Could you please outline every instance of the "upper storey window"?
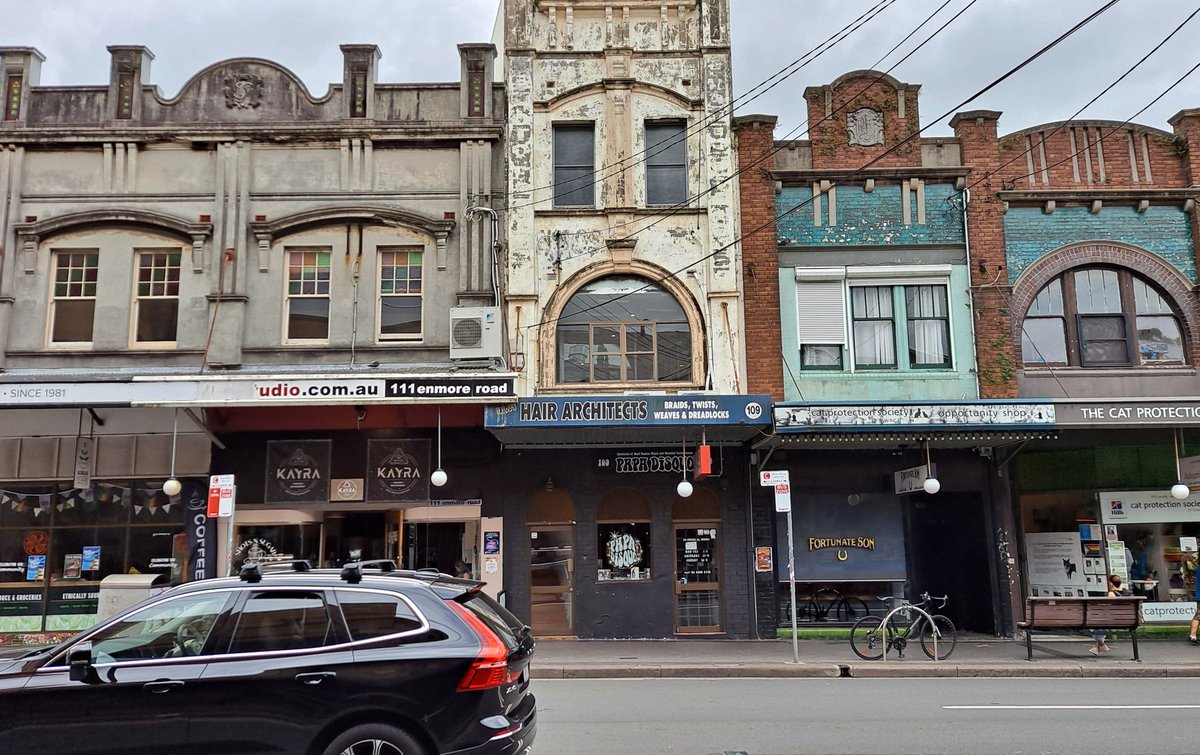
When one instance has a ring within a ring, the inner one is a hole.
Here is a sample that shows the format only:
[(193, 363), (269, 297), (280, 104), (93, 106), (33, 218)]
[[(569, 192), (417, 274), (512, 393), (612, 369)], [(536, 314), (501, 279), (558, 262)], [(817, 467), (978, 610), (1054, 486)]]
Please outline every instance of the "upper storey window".
[(652, 206), (683, 204), (688, 198), (686, 169), (687, 165), (685, 124), (679, 123), (647, 123), (645, 127), (646, 145), (646, 205)]
[(1085, 367), (1105, 367), (1184, 363), (1185, 355), (1180, 318), (1171, 303), (1146, 280), (1126, 270), (1096, 267), (1069, 271), (1051, 281), (1037, 294), (1022, 323), (1021, 336), (1023, 358), (1026, 365), (1069, 365)]
[(87, 344), (92, 342), (98, 279), (99, 253), (92, 251), (60, 251), (53, 253), (53, 264), (54, 275), (51, 308), (50, 342), (56, 344)]
[(615, 276), (591, 282), (571, 297), (560, 316), (557, 335), (558, 381), (562, 383), (685, 382), (692, 380), (692, 342), (689, 324), (682, 308), (670, 293), (652, 282), (633, 276)]
[(286, 341), (324, 341), (328, 339), (329, 331), (330, 296), (330, 252), (326, 249), (289, 250), (287, 254), (288, 261), (285, 336)]
[(595, 205), (595, 141), (593, 124), (565, 124), (553, 126), (554, 169), (553, 183), (554, 207), (590, 207)]
[(419, 339), (422, 335), (423, 247), (381, 249), (379, 253), (379, 336), (380, 340)]
[(179, 307), (179, 294), (181, 253), (177, 250), (137, 251), (137, 278), (135, 300), (135, 313), (134, 340), (140, 344), (172, 344), (176, 342)]

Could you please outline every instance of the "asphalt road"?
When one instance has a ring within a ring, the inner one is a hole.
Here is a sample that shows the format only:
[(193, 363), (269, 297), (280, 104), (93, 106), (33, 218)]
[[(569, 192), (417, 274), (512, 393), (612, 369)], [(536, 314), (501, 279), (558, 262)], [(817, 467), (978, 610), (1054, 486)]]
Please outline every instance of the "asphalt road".
[(1200, 753), (1200, 688), (1195, 679), (1035, 679), (736, 679), (538, 680), (533, 687), (539, 703), (539, 727), (534, 755), (625, 755), (746, 753), (750, 755), (816, 753), (902, 754), (907, 753), (1093, 753), (1097, 755), (1133, 753)]

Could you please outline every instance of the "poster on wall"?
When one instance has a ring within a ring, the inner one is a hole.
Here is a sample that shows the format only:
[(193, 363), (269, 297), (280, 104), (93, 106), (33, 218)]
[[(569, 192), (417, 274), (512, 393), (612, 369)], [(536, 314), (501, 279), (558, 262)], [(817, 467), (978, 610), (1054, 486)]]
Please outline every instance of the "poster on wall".
[(373, 439), (368, 441), (368, 467), (366, 473), (366, 501), (425, 501), (429, 499), (430, 445), (429, 439)]
[[(897, 581), (906, 579), (907, 572), (901, 497), (893, 494), (848, 496), (835, 494), (804, 494), (803, 504), (792, 507), (796, 577), (798, 581)], [(777, 551), (782, 554), (788, 554), (786, 515), (777, 513)], [(787, 558), (782, 556), (774, 564), (780, 582), (789, 580)]]
[(1088, 584), (1086, 579), (1079, 531), (1074, 532), (1030, 533), (1025, 536), (1027, 562), (1027, 578), (1031, 596), (1056, 597), (1086, 597), (1088, 593)]
[(328, 488), (330, 472), (331, 440), (274, 440), (267, 442), (267, 464), (264, 491), (264, 502), (272, 503), (326, 502), (328, 498)]
[(760, 547), (755, 548), (755, 572), (770, 572), (773, 568), (773, 553), (771, 547)]
[(95, 571), (100, 569), (101, 546), (84, 546), (82, 550), (82, 558), (81, 567), (83, 571)]

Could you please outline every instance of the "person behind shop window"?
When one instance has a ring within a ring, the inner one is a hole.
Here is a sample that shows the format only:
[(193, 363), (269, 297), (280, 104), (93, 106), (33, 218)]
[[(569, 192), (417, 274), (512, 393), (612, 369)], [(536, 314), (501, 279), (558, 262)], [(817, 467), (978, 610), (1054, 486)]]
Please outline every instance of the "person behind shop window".
[[(1197, 554), (1193, 553), (1188, 561), (1191, 565), (1190, 571), (1192, 576), (1193, 588), (1193, 596), (1197, 606), (1190, 624), (1189, 635), (1187, 642), (1191, 645), (1200, 645), (1200, 640), (1197, 639), (1197, 631), (1200, 626), (1200, 575), (1196, 574)], [(1185, 573), (1190, 570), (1184, 568)]]
[[(1106, 633), (1103, 631), (1093, 631), (1092, 635), (1095, 645), (1088, 651), (1093, 655), (1099, 655), (1110, 650), (1110, 648), (1106, 643)], [(1123, 581), (1119, 575), (1110, 575), (1108, 582), (1108, 586), (1107, 597), (1116, 597), (1129, 594), (1123, 588)]]
[(1132, 559), (1129, 565), (1129, 579), (1134, 582), (1152, 579), (1152, 573), (1149, 566), (1149, 539), (1147, 533), (1143, 532), (1136, 537), (1135, 548), (1131, 551)]
[(470, 567), (466, 565), (464, 561), (460, 560), (457, 560), (454, 565), (454, 576), (461, 578), (471, 578), (471, 571)]

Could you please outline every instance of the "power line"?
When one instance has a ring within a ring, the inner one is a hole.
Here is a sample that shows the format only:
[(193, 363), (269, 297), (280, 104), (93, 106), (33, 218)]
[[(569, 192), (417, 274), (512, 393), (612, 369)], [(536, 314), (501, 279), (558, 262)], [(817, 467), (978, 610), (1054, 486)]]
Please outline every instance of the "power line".
[[(1099, 100), (1150, 58), (1180, 31), (1188, 23), (1200, 13), (1200, 7), (1193, 11), (1178, 26), (1128, 69), (1070, 116), (1045, 135), (1053, 135), (1066, 127), (1085, 110)], [(1030, 149), (1025, 150), (965, 187), (958, 194), (947, 197), (947, 201), (954, 201), (972, 188), (997, 175), (1005, 168), (1017, 161), (1023, 159), (1032, 154), (1032, 144)], [(1167, 94), (1185, 78), (1190, 72), (1173, 84), (1148, 104), (1113, 129), (1113, 132), (1129, 123)], [(1107, 137), (1100, 135), (1094, 143), (1085, 140), (1085, 144), (1066, 158), (1050, 165), (1044, 166), (1043, 170), (1048, 170), (1076, 157), (1088, 146), (1094, 146)], [(1027, 173), (1020, 178), (1030, 178), (1034, 173)], [(1102, 129), (1097, 132), (1102, 134)]]
[[(786, 139), (810, 123), (806, 119), (785, 135), (778, 146), (760, 156), (748, 164), (740, 166), (738, 170), (699, 193), (671, 207), (667, 208), (654, 220), (624, 237), (630, 238), (659, 224), (676, 215), (683, 209), (691, 206), (691, 202), (712, 193), (725, 184), (764, 162), (786, 148)], [(931, 34), (906, 55), (877, 76), (872, 81), (857, 92), (839, 107), (810, 126), (810, 130), (832, 119), (835, 115), (848, 107), (877, 83), (881, 81), (900, 65), (930, 42), (975, 4), (979, 0), (971, 0), (968, 4)], [(910, 39), (948, 5), (951, 0), (947, 0), (919, 24), (894, 47), (878, 59), (871, 67), (877, 66), (896, 49)], [(566, 256), (559, 256), (555, 263), (561, 265), (561, 261), (604, 251), (606, 247), (601, 246), (583, 250)]]
[[(878, 162), (921, 135), (925, 131), (1002, 83), (1038, 59), (1117, 4), (1121, 0), (1109, 0), (1104, 5), (996, 79), (934, 120), (930, 124), (915, 131), (846, 176), (832, 183), (830, 187), (836, 187), (856, 177)], [(694, 265), (712, 258), (741, 242), (745, 238), (777, 225), (778, 220), (811, 204), (818, 195), (799, 203), (770, 221), (762, 224), (724, 245), (678, 269), (656, 279), (639, 288), (622, 294), (610, 301), (633, 294), (676, 276)], [(544, 320), (524, 327), (538, 327), (556, 322), (560, 317)], [(574, 314), (590, 311), (585, 309)]]
[[(807, 52), (749, 90), (687, 129), (681, 134), (653, 145), (656, 151), (651, 152), (650, 146), (624, 160), (617, 166), (606, 166), (577, 177), (528, 190), (530, 194), (549, 189), (555, 191), (550, 197), (504, 207), (500, 211), (511, 211), (550, 202), (587, 185), (584, 181), (589, 181), (594, 186), (610, 176), (631, 169), (708, 127), (712, 122), (732, 113), (735, 107), (746, 104), (767, 93), (817, 59), (893, 5), (897, 0), (880, 0), (873, 7)], [(563, 191), (557, 190), (566, 186), (574, 187)], [(612, 171), (601, 174), (604, 169)]]

